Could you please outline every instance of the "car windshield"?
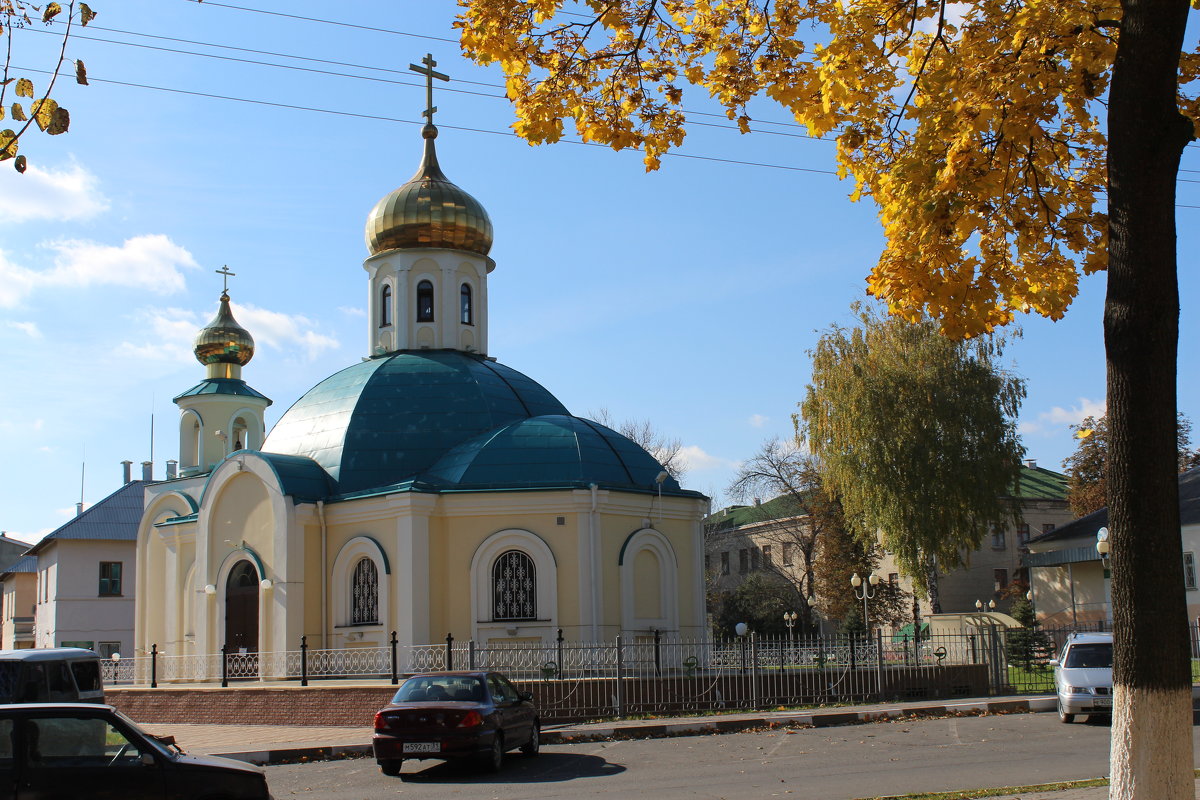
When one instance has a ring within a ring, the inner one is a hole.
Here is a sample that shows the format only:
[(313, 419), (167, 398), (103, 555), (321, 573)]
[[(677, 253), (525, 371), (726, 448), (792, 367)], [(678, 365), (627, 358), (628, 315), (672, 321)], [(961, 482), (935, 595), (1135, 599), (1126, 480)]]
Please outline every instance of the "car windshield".
[(480, 678), (472, 676), (418, 676), (406, 680), (400, 687), (393, 699), (392, 703), (409, 702), (429, 702), (450, 701), (483, 702), (486, 698), (483, 682)]
[(1096, 642), (1094, 643), (1078, 643), (1071, 646), (1068, 650), (1064, 666), (1070, 668), (1112, 668), (1112, 644), (1107, 642)]

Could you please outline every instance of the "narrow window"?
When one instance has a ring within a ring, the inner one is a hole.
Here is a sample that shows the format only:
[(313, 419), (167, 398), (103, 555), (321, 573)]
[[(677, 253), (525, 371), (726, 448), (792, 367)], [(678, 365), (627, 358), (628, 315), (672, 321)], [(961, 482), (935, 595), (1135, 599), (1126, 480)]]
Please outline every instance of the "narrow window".
[(795, 545), (791, 543), (784, 543), (783, 548), (783, 562), (784, 566), (793, 566), (794, 562), (794, 549)]
[(772, 560), (772, 545), (764, 545), (762, 548), (762, 564), (764, 569), (771, 569), (773, 565)]
[(122, 562), (99, 562), (99, 588), (98, 595), (103, 596), (120, 596), (122, 592)]
[(739, 549), (739, 573), (746, 573), (749, 569), (749, 553), (747, 549)]
[(1030, 526), (1026, 523), (1022, 523), (1017, 526), (1017, 542), (1018, 546), (1023, 547), (1026, 545), (1030, 537)]
[(730, 575), (730, 559), (728, 550), (721, 553), (721, 575)]
[(510, 550), (500, 555), (493, 566), (493, 620), (536, 620), (536, 570), (532, 558), (525, 553), (517, 550)]
[(460, 294), (460, 305), (461, 323), (467, 325), (473, 325), (473, 314), (472, 291), (471, 286), (465, 283), (461, 285)]
[(377, 569), (373, 561), (367, 558), (363, 558), (356, 564), (352, 579), (352, 614), (351, 623), (357, 625), (378, 623), (378, 574)]
[(1005, 549), (1005, 530), (1003, 526), (998, 524), (993, 526), (992, 533), (992, 549), (1001, 550)]
[(1008, 573), (1007, 569), (994, 569), (994, 590), (996, 594), (1000, 593), (1008, 586)]
[(418, 283), (416, 296), (417, 308), (417, 322), (430, 322), (434, 321), (434, 293), (433, 284), (427, 280), (423, 280)]
[(1185, 586), (1186, 590), (1195, 590), (1197, 586), (1195, 564), (1194, 554), (1190, 552), (1183, 553), (1183, 559)]
[(386, 327), (392, 324), (391, 314), (392, 300), (392, 287), (388, 284), (384, 284), (381, 290), (379, 322), (380, 327)]

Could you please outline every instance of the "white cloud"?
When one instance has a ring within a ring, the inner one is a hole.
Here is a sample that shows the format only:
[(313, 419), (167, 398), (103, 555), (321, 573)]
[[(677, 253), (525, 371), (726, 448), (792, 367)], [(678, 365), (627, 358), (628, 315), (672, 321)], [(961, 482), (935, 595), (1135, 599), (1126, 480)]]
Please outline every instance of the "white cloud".
[(338, 309), (340, 312), (349, 316), (362, 317), (366, 317), (366, 310), (359, 307), (355, 307), (339, 306)]
[(734, 463), (708, 453), (698, 446), (694, 445), (689, 445), (681, 448), (679, 455), (685, 472), (690, 472), (729, 468)]
[(35, 322), (25, 322), (7, 321), (6, 326), (23, 332), (31, 338), (40, 339), (43, 335)]
[[(135, 315), (146, 335), (136, 342), (125, 341), (120, 352), (140, 358), (163, 361), (186, 362), (193, 358), (193, 343), (198, 330), (210, 321), (211, 316), (176, 308), (146, 309)], [(257, 349), (264, 347), (286, 352), (301, 349), (309, 361), (327, 350), (338, 348), (339, 343), (336, 339), (318, 332), (314, 322), (302, 315), (291, 315), (250, 306), (231, 304), (235, 319), (252, 334)]]
[(151, 234), (129, 238), (119, 246), (115, 246), (80, 240), (58, 240), (43, 246), (55, 252), (52, 268), (44, 270), (31, 269), (12, 262), (0, 251), (0, 306), (13, 307), (24, 297), (35, 290), (46, 288), (82, 288), (104, 285), (124, 286), (144, 289), (157, 294), (171, 294), (183, 290), (185, 283), (181, 269), (197, 269), (198, 264), (187, 250), (175, 244), (165, 235)]
[(23, 176), (11, 168), (0, 170), (0, 220), (9, 223), (19, 223), (41, 219), (60, 221), (90, 218), (109, 208), (109, 200), (98, 190), (96, 177), (75, 162), (62, 169), (43, 168), (32, 162)]
[(1036, 421), (1022, 422), (1018, 428), (1019, 432), (1024, 435), (1035, 434), (1050, 434), (1064, 431), (1068, 426), (1080, 424), (1088, 416), (1099, 418), (1106, 413), (1106, 404), (1104, 400), (1093, 400), (1086, 398), (1079, 398), (1076, 406), (1068, 408), (1056, 406), (1047, 411), (1039, 413)]
[(761, 428), (770, 420), (767, 416), (759, 414), (753, 414), (747, 420), (749, 425), (756, 428)]

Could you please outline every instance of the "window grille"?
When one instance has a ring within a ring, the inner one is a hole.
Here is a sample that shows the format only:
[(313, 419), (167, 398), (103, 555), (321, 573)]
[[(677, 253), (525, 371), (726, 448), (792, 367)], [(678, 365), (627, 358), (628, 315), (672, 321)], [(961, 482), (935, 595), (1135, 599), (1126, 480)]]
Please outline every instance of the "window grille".
[(1197, 586), (1195, 563), (1194, 553), (1186, 551), (1183, 555), (1184, 576), (1185, 582), (1185, 589), (1190, 590), (1195, 590)]
[(512, 550), (501, 554), (493, 566), (494, 620), (529, 620), (536, 619), (536, 571), (533, 559), (522, 551)]
[(378, 623), (378, 573), (374, 562), (364, 557), (355, 566), (352, 581), (352, 624), (367, 624)]

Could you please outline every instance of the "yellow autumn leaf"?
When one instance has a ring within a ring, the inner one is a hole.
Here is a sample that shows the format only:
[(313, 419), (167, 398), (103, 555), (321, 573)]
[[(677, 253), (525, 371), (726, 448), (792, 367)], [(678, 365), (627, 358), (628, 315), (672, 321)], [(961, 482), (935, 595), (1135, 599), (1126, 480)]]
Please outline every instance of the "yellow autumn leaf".
[(30, 98), (34, 98), (34, 89), (32, 81), (26, 78), (18, 78), (16, 84), (15, 92), (17, 96), (21, 96)]
[(45, 6), (42, 17), (42, 22), (47, 23), (54, 17), (61, 13), (62, 9), (59, 3), (55, 2), (50, 2)]
[(13, 119), (17, 121), (25, 121), (28, 119), (21, 104), (14, 102), (11, 107), (11, 114)]

